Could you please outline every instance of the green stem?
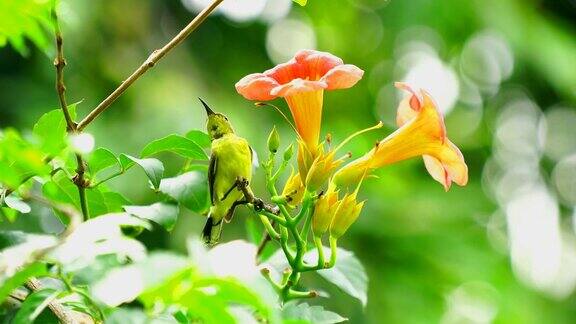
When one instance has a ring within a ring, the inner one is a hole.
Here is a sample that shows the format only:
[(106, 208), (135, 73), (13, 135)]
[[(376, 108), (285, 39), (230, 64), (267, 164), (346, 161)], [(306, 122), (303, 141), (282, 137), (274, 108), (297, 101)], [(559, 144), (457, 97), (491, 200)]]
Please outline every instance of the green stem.
[(323, 247), (321, 237), (316, 237), (315, 235), (314, 240), (314, 242), (317, 250), (318, 252), (318, 258), (317, 267), (323, 268), (324, 267), (325, 259)]
[(280, 234), (275, 230), (269, 220), (264, 216), (260, 214), (259, 215), (259, 216), (266, 230), (271, 237), (277, 240), (278, 239), (280, 238)]
[(286, 225), (286, 220), (283, 218), (279, 216), (264, 210), (261, 210), (257, 212), (260, 215), (258, 216), (263, 216), (267, 218), (269, 218), (284, 226)]
[(330, 268), (334, 266), (336, 262), (337, 256), (337, 238), (330, 236), (330, 240), (329, 238), (330, 243), (330, 247), (331, 251), (330, 260), (328, 266), (328, 268)]

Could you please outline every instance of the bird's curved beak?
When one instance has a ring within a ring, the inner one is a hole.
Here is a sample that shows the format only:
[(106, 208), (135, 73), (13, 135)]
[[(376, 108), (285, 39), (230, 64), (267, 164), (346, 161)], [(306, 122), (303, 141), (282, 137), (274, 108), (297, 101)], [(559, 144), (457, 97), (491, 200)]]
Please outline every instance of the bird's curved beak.
[(200, 98), (198, 98), (203, 105), (205, 109), (208, 116), (215, 114), (215, 112)]

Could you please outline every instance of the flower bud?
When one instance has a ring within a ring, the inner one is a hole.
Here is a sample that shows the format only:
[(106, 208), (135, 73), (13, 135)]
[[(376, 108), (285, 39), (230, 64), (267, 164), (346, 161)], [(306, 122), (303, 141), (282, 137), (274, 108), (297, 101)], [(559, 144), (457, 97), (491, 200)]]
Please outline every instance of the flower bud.
[(332, 221), (339, 204), (338, 196), (338, 192), (334, 191), (331, 186), (326, 193), (318, 199), (315, 205), (314, 212), (312, 220), (312, 230), (315, 237), (321, 237), (328, 229)]
[(343, 161), (343, 159), (334, 160), (335, 151), (331, 151), (326, 154), (321, 153), (313, 162), (310, 167), (306, 179), (306, 186), (309, 190), (314, 191), (323, 186), (332, 175), (334, 171)]
[(315, 158), (315, 157), (310, 151), (304, 142), (298, 140), (298, 156), (297, 158), (299, 173), (303, 182), (305, 182), (309, 169), (311, 165)]
[(298, 205), (301, 201), (303, 197), (304, 191), (304, 187), (301, 180), (299, 173), (295, 173), (292, 171), (290, 176), (287, 181), (284, 187), (282, 192), (282, 196), (286, 197), (287, 202), (292, 206)]
[(284, 161), (288, 161), (292, 158), (293, 154), (293, 144), (290, 144), (285, 150), (283, 155), (283, 159)]
[(275, 126), (274, 126), (272, 130), (269, 135), (267, 143), (268, 145), (268, 149), (270, 153), (276, 153), (279, 147), (280, 143), (280, 139), (279, 134)]
[(341, 237), (356, 220), (358, 217), (364, 205), (364, 201), (357, 203), (356, 200), (356, 192), (352, 193), (353, 194), (348, 194), (341, 200), (335, 213), (334, 217), (330, 226), (330, 236), (337, 239)]

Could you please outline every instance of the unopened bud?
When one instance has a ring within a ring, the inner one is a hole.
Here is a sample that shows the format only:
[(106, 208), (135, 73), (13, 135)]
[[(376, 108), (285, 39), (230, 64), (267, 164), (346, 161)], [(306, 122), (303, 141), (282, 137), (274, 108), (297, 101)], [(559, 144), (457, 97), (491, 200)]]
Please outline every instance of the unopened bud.
[(292, 158), (293, 154), (293, 146), (291, 143), (285, 150), (283, 155), (283, 159), (284, 161), (288, 161)]
[(334, 171), (343, 161), (342, 159), (334, 160), (335, 151), (333, 151), (326, 154), (320, 154), (313, 162), (309, 169), (306, 179), (306, 186), (310, 191), (314, 191), (323, 186), (332, 175)]
[(315, 205), (314, 212), (312, 220), (312, 230), (315, 237), (321, 237), (328, 229), (333, 219), (339, 203), (338, 198), (338, 193), (331, 188), (329, 188), (327, 192), (318, 199)]
[(357, 219), (364, 205), (364, 201), (357, 203), (356, 200), (356, 192), (351, 194), (347, 194), (341, 201), (335, 213), (334, 218), (330, 226), (330, 236), (337, 239), (343, 235), (348, 229)]
[(295, 173), (292, 171), (290, 176), (286, 182), (282, 192), (282, 196), (286, 198), (287, 203), (292, 206), (298, 205), (301, 201), (303, 197), (304, 191), (304, 187), (301, 180), (299, 173)]
[(277, 130), (275, 125), (269, 135), (267, 143), (268, 145), (268, 150), (272, 153), (276, 153), (279, 147), (280, 143), (280, 137)]

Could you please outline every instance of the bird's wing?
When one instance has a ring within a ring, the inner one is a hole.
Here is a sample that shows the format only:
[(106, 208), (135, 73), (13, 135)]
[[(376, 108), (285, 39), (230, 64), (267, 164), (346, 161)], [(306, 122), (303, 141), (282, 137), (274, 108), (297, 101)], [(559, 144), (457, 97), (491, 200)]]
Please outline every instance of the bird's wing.
[(248, 146), (250, 153), (251, 158), (251, 162), (250, 162), (253, 169), (254, 170), (258, 168), (259, 166), (259, 161), (257, 153), (248, 145)]
[(216, 176), (217, 164), (217, 159), (218, 161), (216, 154), (212, 153), (210, 159), (208, 171), (208, 180), (211, 203), (213, 206), (217, 200), (214, 196), (215, 194), (214, 189), (214, 185)]

